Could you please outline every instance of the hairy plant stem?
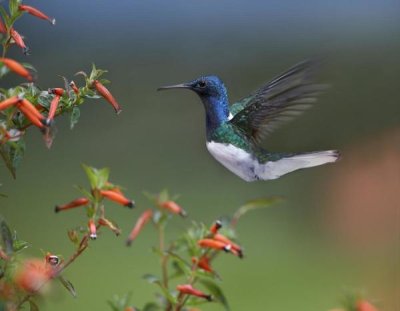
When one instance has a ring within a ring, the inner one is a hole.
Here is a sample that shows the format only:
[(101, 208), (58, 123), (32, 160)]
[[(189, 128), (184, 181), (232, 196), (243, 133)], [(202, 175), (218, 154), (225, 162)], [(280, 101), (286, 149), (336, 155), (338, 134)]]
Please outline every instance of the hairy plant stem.
[(86, 250), (89, 245), (88, 243), (89, 239), (89, 234), (86, 234), (82, 239), (77, 250), (71, 256), (65, 263), (56, 270), (54, 272), (50, 279), (47, 282), (43, 283), (37, 291), (33, 293), (28, 294), (22, 298), (22, 299), (18, 304), (16, 307), (16, 310), (22, 309), (21, 308), (25, 302), (29, 301), (37, 292), (39, 292), (42, 287), (49, 281), (56, 278), (70, 265)]
[[(161, 256), (160, 262), (162, 273), (162, 284), (167, 290), (168, 288), (168, 262), (169, 256), (166, 252), (165, 245), (165, 228), (161, 225), (158, 224), (157, 227), (158, 231), (159, 243), (159, 248), (162, 255)], [(165, 311), (171, 311), (172, 307), (171, 303), (168, 302), (166, 306), (166, 307)]]

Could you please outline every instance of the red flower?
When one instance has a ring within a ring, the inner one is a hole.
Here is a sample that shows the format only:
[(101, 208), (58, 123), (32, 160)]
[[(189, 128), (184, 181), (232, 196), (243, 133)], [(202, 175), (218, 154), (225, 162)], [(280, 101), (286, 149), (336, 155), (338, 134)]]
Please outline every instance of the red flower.
[(18, 109), (28, 118), (31, 123), (40, 128), (44, 128), (44, 123), (43, 125), (44, 118), (40, 113), (35, 107), (34, 105), (27, 100), (26, 99), (22, 99), (17, 105)]
[(49, 17), (39, 10), (33, 7), (26, 5), (19, 5), (19, 7), (18, 7), (20, 11), (25, 11), (32, 15), (41, 19), (49, 21), (52, 25), (55, 25), (56, 20), (53, 18), (51, 18)]
[(217, 233), (222, 226), (222, 222), (219, 220), (218, 220), (211, 226), (210, 231), (213, 235), (217, 234)]
[(193, 288), (193, 286), (189, 284), (185, 284), (183, 285), (179, 285), (175, 288), (181, 293), (191, 295), (198, 297), (208, 299), (206, 300), (210, 301), (212, 300), (212, 296), (201, 291), (197, 289)]
[(195, 258), (197, 257), (192, 257), (192, 263), (197, 265), (200, 268), (208, 272), (212, 273), (214, 272), (212, 268), (211, 269), (210, 261), (209, 263), (210, 258), (205, 255), (204, 255), (199, 259)]
[(117, 191), (113, 190), (100, 190), (100, 194), (104, 197), (108, 198), (108, 199), (127, 207), (133, 208), (134, 206), (134, 202), (125, 197), (123, 194)]
[(50, 106), (47, 119), (46, 120), (46, 125), (50, 125), (53, 120), (56, 113), (61, 96), (56, 94), (52, 100), (50, 104)]
[(30, 259), (25, 261), (16, 274), (14, 280), (18, 287), (30, 293), (34, 294), (41, 290), (46, 282), (52, 278), (53, 272), (50, 266), (46, 264), (43, 260), (35, 259)]
[(0, 33), (5, 33), (3, 34), (7, 33), (7, 31), (6, 27), (3, 22), (1, 18), (0, 21)]
[(164, 209), (174, 214), (177, 214), (183, 217), (186, 217), (187, 215), (186, 211), (181, 208), (176, 202), (172, 201), (165, 201), (160, 203), (159, 202), (159, 206)]
[(378, 311), (374, 306), (367, 301), (365, 300), (361, 300), (357, 302), (356, 307), (356, 311)]
[(10, 29), (10, 34), (13, 39), (17, 45), (21, 48), (22, 48), (24, 54), (28, 54), (29, 50), (30, 49), (26, 46), (24, 41), (21, 35), (13, 28)]
[(233, 242), (226, 237), (218, 233), (214, 235), (213, 239), (224, 243), (227, 244), (231, 245), (231, 252), (236, 255), (242, 258), (243, 256), (242, 248), (238, 245)]
[(71, 81), (69, 84), (70, 88), (71, 87), (75, 94), (79, 94), (79, 89), (76, 85), (74, 81)]
[(55, 211), (56, 213), (62, 211), (78, 207), (86, 205), (89, 203), (89, 199), (82, 197), (83, 198), (78, 198), (66, 204), (62, 205), (58, 205), (55, 207)]
[(60, 263), (61, 262), (60, 258), (56, 255), (49, 253), (47, 253), (45, 257), (45, 259), (46, 263), (50, 265), (51, 266), (58, 266)]
[(4, 65), (12, 71), (21, 76), (27, 79), (28, 81), (32, 81), (33, 79), (29, 71), (22, 65), (14, 60), (7, 58), (0, 58), (0, 61), (3, 62)]
[(103, 217), (101, 217), (100, 219), (99, 217), (98, 223), (99, 225), (107, 227), (117, 235), (117, 236), (121, 234), (121, 230), (113, 223), (109, 220)]
[(93, 219), (89, 219), (88, 225), (89, 229), (89, 233), (90, 233), (89, 237), (92, 239), (96, 239), (97, 237), (97, 229)]
[(202, 239), (197, 242), (197, 244), (202, 248), (209, 248), (219, 250), (224, 250), (225, 252), (229, 252), (231, 249), (231, 245), (223, 242), (212, 239)]
[(101, 83), (97, 80), (94, 80), (93, 84), (99, 94), (110, 103), (113, 107), (116, 113), (119, 114), (122, 110), (121, 108), (113, 96), (107, 88)]
[(62, 96), (64, 93), (64, 89), (60, 88), (51, 88), (53, 89), (49, 89), (48, 92), (48, 93), (53, 94), (58, 96)]
[(0, 111), (4, 110), (20, 102), (21, 100), (22, 99), (18, 96), (13, 96), (9, 98), (4, 100), (5, 101), (0, 102)]
[(147, 209), (149, 210), (144, 211), (138, 219), (128, 238), (126, 242), (127, 246), (130, 246), (131, 244), (136, 238), (143, 228), (148, 222), (151, 218), (153, 214), (153, 212), (151, 209)]

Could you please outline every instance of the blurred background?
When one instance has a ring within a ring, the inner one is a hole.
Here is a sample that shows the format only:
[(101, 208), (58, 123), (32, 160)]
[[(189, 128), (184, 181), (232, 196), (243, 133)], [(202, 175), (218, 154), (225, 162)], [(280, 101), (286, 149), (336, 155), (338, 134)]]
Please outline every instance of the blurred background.
[[(342, 295), (348, 289), (362, 290), (381, 310), (400, 311), (400, 254), (400, 104), (398, 96), (400, 76), (400, 2), (396, 0), (312, 1), (305, 2), (285, 0), (255, 1), (179, 1), (78, 1), (26, 1), (58, 19), (55, 28), (29, 15), (19, 21), (15, 28), (25, 36), (32, 55), (25, 58), (15, 46), (9, 56), (34, 64), (38, 71), (38, 85), (44, 88), (64, 86), (59, 74), (81, 83), (74, 73), (81, 70), (89, 71), (92, 63), (110, 71), (105, 77), (113, 82), (108, 86), (123, 107), (123, 113), (116, 117), (109, 104), (99, 101), (89, 102), (82, 107), (80, 123), (70, 132), (68, 117), (57, 118), (58, 134), (51, 150), (46, 150), (39, 131), (29, 131), (27, 139), (27, 153), (13, 181), (3, 164), (0, 168), (1, 191), (10, 196), (0, 201), (0, 212), (17, 231), (20, 237), (32, 243), (31, 255), (41, 256), (40, 249), (67, 256), (74, 250), (66, 235), (66, 230), (83, 222), (83, 210), (54, 215), (54, 204), (66, 202), (79, 195), (72, 185), (88, 185), (80, 163), (112, 168), (111, 181), (126, 186), (128, 195), (137, 201), (137, 211), (109, 205), (108, 214), (125, 232), (119, 239), (106, 231), (79, 260), (65, 274), (75, 285), (79, 299), (73, 299), (61, 288), (55, 289), (52, 298), (43, 304), (43, 310), (107, 310), (106, 301), (116, 294), (131, 292), (133, 304), (140, 307), (152, 298), (156, 289), (140, 278), (147, 272), (158, 273), (158, 260), (149, 248), (156, 243), (156, 237), (149, 226), (131, 248), (124, 247), (124, 239), (141, 211), (150, 206), (141, 191), (157, 192), (166, 187), (173, 193), (182, 194), (179, 203), (191, 214), (188, 220), (174, 219), (170, 240), (186, 228), (193, 219), (209, 224), (219, 216), (233, 213), (245, 200), (272, 195), (286, 196), (286, 201), (274, 207), (248, 214), (239, 225), (240, 242), (245, 246), (246, 258), (242, 261), (227, 255), (215, 265), (223, 278), (223, 287), (233, 310), (275, 310), (320, 311), (339, 306)], [(316, 106), (298, 119), (284, 125), (265, 141), (266, 148), (276, 151), (309, 151), (329, 149), (340, 149), (344, 157), (339, 163), (296, 172), (274, 181), (246, 183), (220, 166), (205, 149), (205, 125), (203, 108), (195, 94), (183, 91), (156, 93), (157, 86), (183, 82), (204, 74), (217, 74), (225, 81), (232, 102), (244, 96), (292, 65), (313, 55), (326, 59), (318, 79), (333, 85)], [(222, 310), (221, 305), (206, 305), (203, 310)], [(11, 85), (19, 80), (2, 82)]]

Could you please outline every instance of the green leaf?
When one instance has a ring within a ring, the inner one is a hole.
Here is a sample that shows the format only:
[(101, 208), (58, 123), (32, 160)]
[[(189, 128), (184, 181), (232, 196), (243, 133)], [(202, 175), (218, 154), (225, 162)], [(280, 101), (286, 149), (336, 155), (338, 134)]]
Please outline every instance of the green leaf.
[(163, 286), (161, 281), (158, 277), (151, 274), (145, 274), (143, 277), (145, 280), (151, 284), (155, 284), (159, 286), (163, 293), (165, 297), (171, 304), (175, 304), (176, 302), (176, 298)]
[(10, 24), (9, 26), (10, 18), (8, 14), (2, 5), (0, 5), (0, 13), (4, 21), (8, 28), (9, 28)]
[(2, 63), (0, 63), (0, 78), (4, 77), (7, 73), (9, 73), (10, 70)]
[(14, 179), (16, 178), (16, 170), (13, 165), (11, 158), (10, 160), (9, 151), (10, 149), (9, 144), (1, 144), (0, 147), (0, 154), (3, 159), (4, 163)]
[(29, 243), (25, 241), (21, 240), (18, 240), (15, 236), (13, 243), (13, 248), (15, 252), (19, 252), (29, 247)]
[(30, 310), (31, 311), (39, 311), (39, 308), (37, 304), (31, 299), (29, 300)]
[(4, 219), (0, 218), (0, 230), (4, 248), (7, 255), (11, 255), (14, 251), (13, 244), (13, 239), (11, 231)]
[(101, 170), (91, 167), (90, 167), (84, 164), (82, 164), (82, 166), (86, 173), (90, 184), (92, 189), (104, 187), (106, 182), (108, 181), (109, 173), (109, 169), (107, 168), (99, 169)]
[(91, 200), (93, 200), (94, 199), (92, 194), (87, 190), (81, 186), (77, 185), (73, 186), (85, 196)]
[(64, 276), (59, 276), (58, 279), (61, 283), (74, 298), (78, 297), (77, 296), (76, 291), (72, 283), (68, 280), (63, 277)]
[(165, 226), (165, 225), (167, 221), (170, 216), (170, 215), (157, 210), (153, 214), (153, 221), (156, 226)]
[(151, 302), (149, 303), (148, 303), (143, 307), (142, 311), (158, 311), (162, 310), (160, 306), (155, 303)]
[(70, 127), (72, 130), (77, 123), (78, 123), (80, 116), (80, 109), (76, 106), (74, 107), (73, 107), (70, 118)]
[(273, 204), (274, 204), (283, 200), (281, 197), (274, 196), (272, 197), (262, 198), (248, 201), (238, 209), (235, 213), (233, 217), (232, 223), (236, 223), (240, 217), (241, 217), (248, 212), (252, 210), (257, 209), (269, 207)]
[(214, 300), (220, 303), (224, 306), (225, 310), (229, 311), (230, 309), (229, 305), (225, 296), (222, 290), (219, 285), (214, 282), (210, 280), (200, 280), (199, 282), (207, 288), (208, 290), (212, 295)]
[(104, 188), (109, 178), (110, 171), (109, 168), (102, 168), (104, 169), (99, 169), (97, 170), (98, 178), (98, 182), (97, 187), (99, 188)]
[(143, 279), (144, 279), (148, 282), (152, 284), (157, 283), (161, 283), (160, 279), (156, 276), (151, 274), (145, 274), (144, 276), (143, 274)]

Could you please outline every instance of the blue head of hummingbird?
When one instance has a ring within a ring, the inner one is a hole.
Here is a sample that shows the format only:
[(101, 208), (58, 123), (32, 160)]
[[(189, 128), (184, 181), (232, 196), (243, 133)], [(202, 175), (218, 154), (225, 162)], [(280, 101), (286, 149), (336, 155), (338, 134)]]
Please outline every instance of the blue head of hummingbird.
[(230, 112), (229, 109), (229, 104), (227, 90), (224, 84), (220, 78), (216, 76), (211, 75), (198, 78), (189, 82), (180, 84), (163, 87), (159, 88), (159, 90), (174, 89), (188, 89), (196, 93), (200, 98), (204, 106), (206, 114), (206, 124), (207, 136), (210, 134), (221, 125), (228, 120)]
[(327, 86), (312, 83), (310, 79), (315, 68), (314, 64), (308, 60), (294, 66), (257, 90), (239, 101), (230, 105), (226, 87), (220, 78), (213, 75), (201, 77), (185, 83), (162, 87), (158, 90), (177, 89), (187, 89), (196, 93), (200, 98), (205, 108), (206, 118), (207, 148), (214, 158), (231, 171), (246, 181), (265, 180), (276, 179), (283, 175), (296, 170), (320, 165), (336, 161), (340, 154), (335, 150), (300, 153), (286, 153), (270, 152), (260, 147), (258, 143), (280, 123), (297, 115), (312, 105), (316, 100), (316, 96), (320, 94)]

